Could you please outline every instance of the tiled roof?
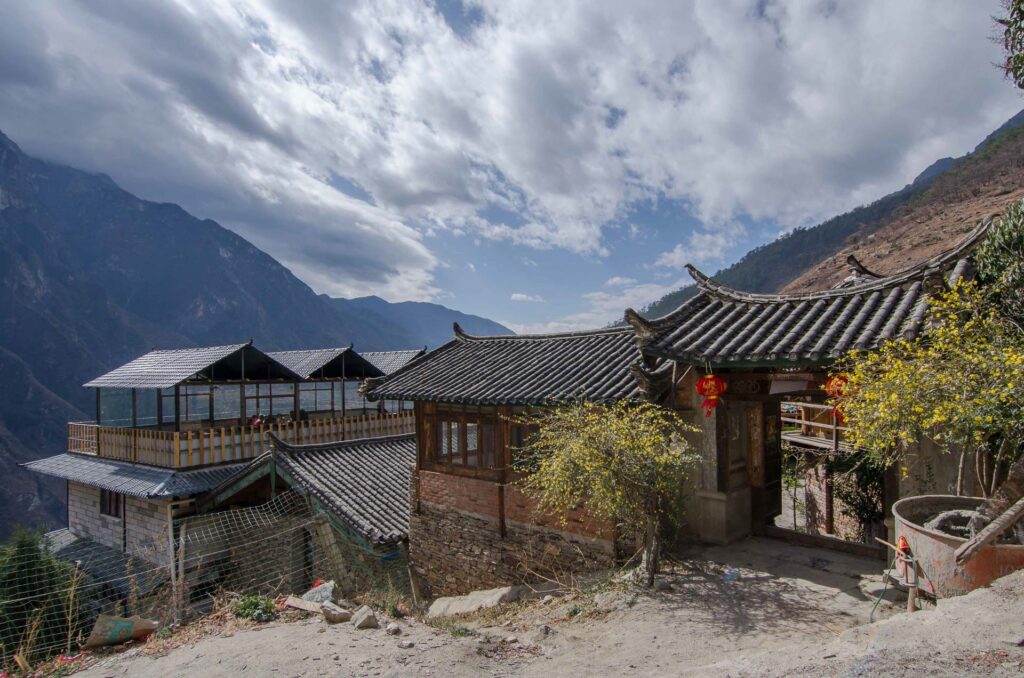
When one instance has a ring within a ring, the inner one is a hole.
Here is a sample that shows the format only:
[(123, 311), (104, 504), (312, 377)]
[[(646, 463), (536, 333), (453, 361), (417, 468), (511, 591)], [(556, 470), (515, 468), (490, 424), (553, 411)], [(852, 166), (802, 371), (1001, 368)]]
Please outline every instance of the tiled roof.
[(247, 343), (232, 345), (151, 351), (85, 384), (84, 387), (125, 388), (168, 388), (197, 377), (205, 379), (239, 379), (243, 363), (247, 378), (301, 380), (294, 372)]
[(404, 399), (492, 405), (518, 405), (541, 404), (578, 399), (609, 401), (640, 395), (640, 386), (630, 371), (642, 361), (633, 330), (627, 327), (561, 334), (476, 337), (465, 334), (456, 326), (456, 338), (404, 368), (377, 382), (371, 380), (366, 394), (373, 399)]
[(155, 498), (187, 497), (206, 492), (244, 468), (245, 464), (231, 464), (186, 471), (178, 471), (137, 464), (126, 463), (79, 454), (67, 453), (23, 464), (26, 469), (42, 474), (65, 479), (136, 497)]
[(66, 528), (45, 534), (45, 538), (51, 553), (58, 558), (70, 563), (78, 562), (80, 567), (94, 582), (101, 583), (123, 595), (129, 595), (134, 591), (143, 594), (151, 592), (167, 580), (167, 568), (140, 560), (138, 556), (131, 556), (87, 538), (74, 534)]
[(384, 375), (388, 375), (396, 371), (415, 359), (423, 355), (426, 351), (422, 348), (417, 350), (386, 351), (382, 352), (360, 352), (360, 355), (371, 363), (381, 371)]
[(272, 352), (267, 354), (302, 377), (308, 379), (315, 379), (319, 377), (332, 378), (364, 378), (382, 376), (383, 372), (363, 356), (348, 347)]
[(403, 539), (408, 535), (410, 486), (416, 453), (415, 435), (387, 437), (364, 439), (311, 446), (290, 446), (275, 440), (276, 462), (280, 468), (326, 505), (351, 528), (374, 544), (394, 543)]
[(951, 284), (961, 277), (973, 274), (969, 253), (988, 227), (985, 221), (955, 248), (896, 275), (874, 278), (869, 275), (864, 282), (815, 293), (777, 295), (751, 294), (729, 289), (689, 266), (700, 293), (663, 318), (645, 321), (632, 311), (627, 311), (627, 320), (633, 325), (646, 355), (720, 367), (762, 365), (808, 365), (829, 363), (853, 349), (871, 349), (894, 337), (913, 338), (918, 334), (926, 315), (928, 293), (932, 285)]

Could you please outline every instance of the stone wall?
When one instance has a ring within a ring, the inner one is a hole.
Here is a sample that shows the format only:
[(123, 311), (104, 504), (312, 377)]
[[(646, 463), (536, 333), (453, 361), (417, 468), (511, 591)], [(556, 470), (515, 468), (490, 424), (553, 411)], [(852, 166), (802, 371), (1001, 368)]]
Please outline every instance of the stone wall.
[[(804, 477), (805, 509), (806, 529), (809, 534), (828, 534), (826, 516), (826, 472), (823, 464), (819, 464), (807, 470)], [(833, 535), (848, 541), (859, 541), (861, 533), (859, 522), (841, 500), (833, 495)]]
[(68, 526), (74, 534), (88, 538), (109, 547), (161, 565), (167, 563), (168, 530), (166, 502), (123, 496), (122, 517), (113, 517), (100, 514), (100, 489), (68, 480)]
[(414, 570), (433, 595), (460, 594), (474, 590), (529, 580), (537, 575), (554, 576), (605, 568), (613, 565), (615, 554), (612, 530), (580, 513), (571, 514), (564, 526), (556, 519), (536, 513), (534, 502), (512, 485), (503, 485), (490, 481), (418, 470), (413, 492), (409, 539), (409, 555)]

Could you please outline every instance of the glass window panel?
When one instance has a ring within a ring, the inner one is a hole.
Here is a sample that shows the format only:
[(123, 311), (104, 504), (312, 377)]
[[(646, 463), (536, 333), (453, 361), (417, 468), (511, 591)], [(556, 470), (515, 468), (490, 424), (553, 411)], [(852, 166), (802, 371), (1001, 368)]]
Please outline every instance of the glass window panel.
[(495, 428), (493, 424), (489, 423), (485, 423), (480, 426), (480, 445), (481, 467), (491, 469), (495, 468), (495, 441), (494, 436)]
[(454, 422), (449, 422), (450, 430), (450, 434), (449, 438), (451, 447), (451, 463), (457, 465), (463, 465), (464, 461), (460, 440), (461, 430), (461, 423), (452, 421)]
[(468, 466), (475, 467), (479, 466), (480, 462), (479, 449), (479, 425), (475, 422), (468, 422), (465, 424), (466, 434), (466, 449), (467, 455), (466, 462)]

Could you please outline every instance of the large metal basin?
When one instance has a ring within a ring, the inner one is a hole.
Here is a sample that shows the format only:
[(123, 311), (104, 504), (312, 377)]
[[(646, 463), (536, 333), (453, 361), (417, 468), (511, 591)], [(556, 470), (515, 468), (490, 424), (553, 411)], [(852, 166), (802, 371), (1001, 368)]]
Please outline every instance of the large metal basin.
[(1013, 571), (1024, 568), (1024, 545), (991, 545), (983, 549), (962, 568), (956, 568), (954, 552), (967, 540), (923, 527), (923, 523), (939, 512), (960, 509), (973, 510), (983, 502), (983, 498), (940, 495), (927, 495), (906, 498), (898, 501), (892, 507), (895, 523), (896, 541), (901, 536), (905, 537), (918, 564), (920, 589), (938, 597), (957, 596), (987, 585), (992, 581)]

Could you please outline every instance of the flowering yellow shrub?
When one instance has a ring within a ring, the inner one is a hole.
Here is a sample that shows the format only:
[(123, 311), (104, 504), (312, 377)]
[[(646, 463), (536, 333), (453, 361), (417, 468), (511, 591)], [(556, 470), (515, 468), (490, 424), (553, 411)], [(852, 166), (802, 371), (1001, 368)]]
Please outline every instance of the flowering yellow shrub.
[(517, 466), (526, 472), (522, 485), (526, 492), (536, 498), (540, 509), (565, 519), (571, 510), (582, 508), (595, 519), (614, 523), (627, 533), (646, 534), (655, 562), (647, 564), (656, 569), (657, 526), (660, 520), (676, 512), (687, 470), (698, 458), (682, 434), (695, 430), (672, 411), (644, 402), (622, 402), (610, 405), (584, 402), (548, 410), (518, 422), (538, 426), (537, 431), (519, 452)]
[(922, 436), (930, 437), (947, 450), (981, 450), (993, 444), (1018, 443), (1024, 430), (1024, 343), (1020, 334), (974, 282), (960, 282), (951, 290), (931, 300), (926, 328), (913, 342), (901, 339), (888, 342), (878, 351), (853, 353), (842, 367), (849, 379), (844, 396), (836, 402), (851, 429), (851, 442), (886, 464), (896, 461), (906, 446)]

